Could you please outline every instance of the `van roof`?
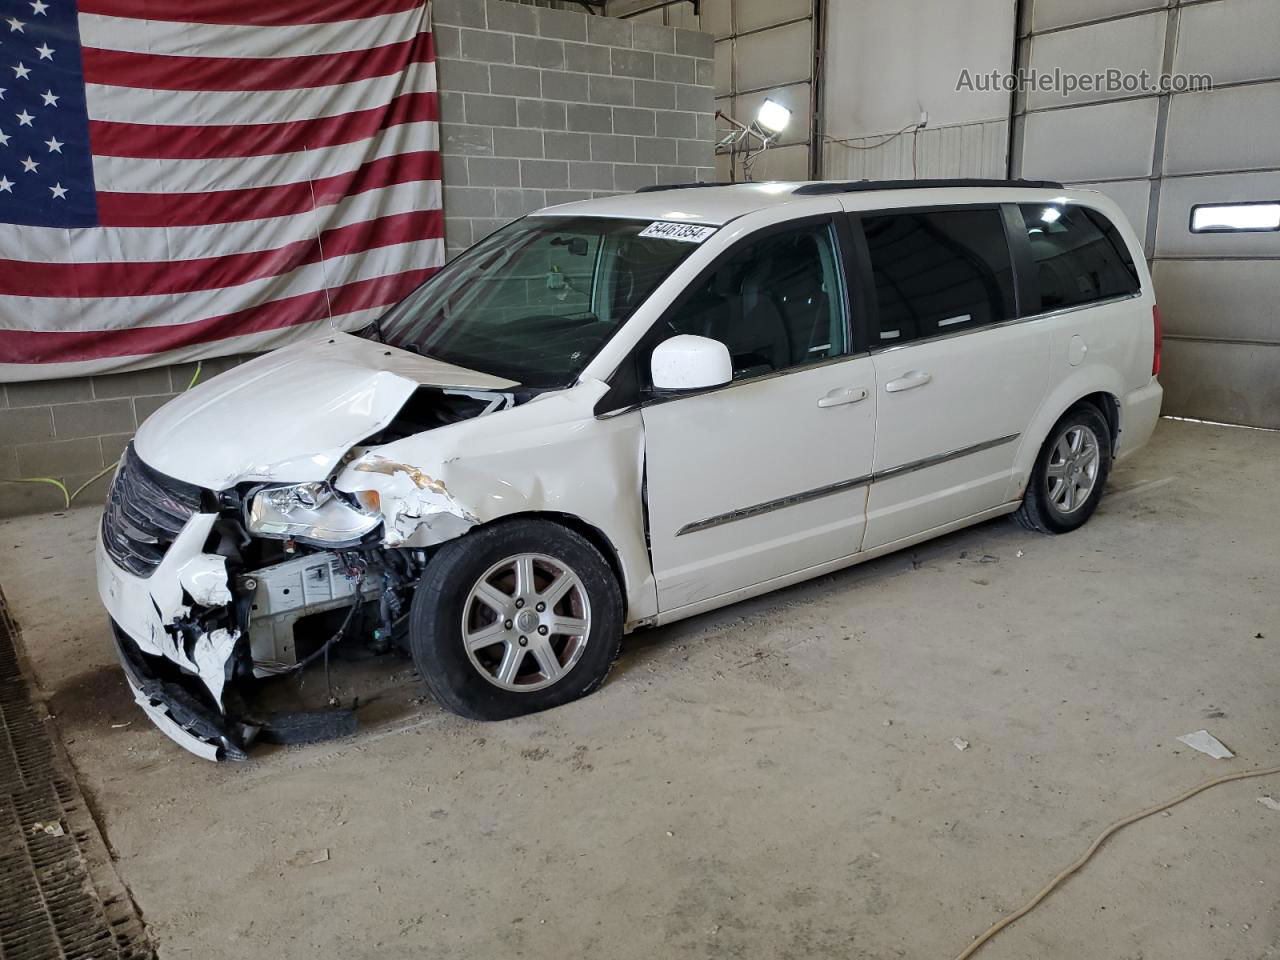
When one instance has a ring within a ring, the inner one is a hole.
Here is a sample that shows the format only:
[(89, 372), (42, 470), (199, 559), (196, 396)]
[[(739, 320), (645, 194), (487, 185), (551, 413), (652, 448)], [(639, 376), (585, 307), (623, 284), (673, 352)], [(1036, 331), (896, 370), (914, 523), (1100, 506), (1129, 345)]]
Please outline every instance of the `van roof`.
[(940, 179), (936, 180), (761, 182), (737, 183), (700, 183), (644, 188), (634, 193), (573, 202), (539, 210), (541, 215), (614, 217), (721, 225), (751, 212), (819, 196), (846, 194), (857, 196), (859, 207), (899, 206), (909, 203), (972, 203), (1009, 201), (1021, 195), (1032, 202), (1063, 194), (1068, 189), (1054, 181)]

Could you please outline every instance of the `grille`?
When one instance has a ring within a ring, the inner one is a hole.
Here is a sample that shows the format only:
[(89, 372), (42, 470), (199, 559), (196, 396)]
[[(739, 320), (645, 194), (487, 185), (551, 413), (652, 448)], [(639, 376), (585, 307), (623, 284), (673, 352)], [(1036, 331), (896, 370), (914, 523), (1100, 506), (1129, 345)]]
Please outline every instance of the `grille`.
[(130, 444), (126, 449), (109, 492), (102, 522), (103, 543), (110, 556), (123, 568), (138, 576), (149, 577), (163, 558), (168, 548), (201, 504), (202, 488), (160, 474), (142, 462)]
[(18, 663), (15, 625), (8, 616), (0, 593), (0, 959), (13, 960), (139, 960), (154, 957), (135, 908), (113, 867), (101, 836), (70, 771), (69, 762), (53, 742), (48, 714), (34, 702)]

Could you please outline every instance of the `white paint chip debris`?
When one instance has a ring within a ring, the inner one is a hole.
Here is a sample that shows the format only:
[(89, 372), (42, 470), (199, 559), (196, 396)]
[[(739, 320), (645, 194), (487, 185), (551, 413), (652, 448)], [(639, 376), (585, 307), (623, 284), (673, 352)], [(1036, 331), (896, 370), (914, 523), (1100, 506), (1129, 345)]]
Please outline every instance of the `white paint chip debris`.
[(969, 741), (959, 737), (954, 737), (951, 742), (957, 750), (962, 751), (967, 750), (970, 746)]
[(1276, 812), (1280, 812), (1280, 801), (1270, 796), (1257, 797), (1257, 802), (1268, 809)]
[(1177, 737), (1180, 742), (1215, 759), (1231, 759), (1235, 754), (1206, 730), (1200, 730), (1195, 732)]

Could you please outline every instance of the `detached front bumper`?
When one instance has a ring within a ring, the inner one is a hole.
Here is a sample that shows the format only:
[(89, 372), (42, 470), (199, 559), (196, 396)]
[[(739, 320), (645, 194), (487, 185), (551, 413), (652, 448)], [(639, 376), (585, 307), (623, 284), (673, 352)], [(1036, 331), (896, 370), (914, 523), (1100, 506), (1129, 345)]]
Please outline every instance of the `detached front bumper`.
[[(99, 594), (109, 614), (114, 643), (136, 702), (160, 730), (188, 751), (208, 760), (245, 759), (247, 748), (257, 739), (277, 743), (304, 743), (352, 734), (357, 724), (352, 710), (251, 714), (242, 699), (227, 692), (237, 675), (237, 660), (245, 660), (249, 640), (231, 592), (223, 558), (202, 552), (217, 516), (197, 513), (188, 521), (149, 576), (142, 577), (122, 568), (112, 559), (99, 536), (95, 551)], [(262, 627), (281, 628), (269, 620)], [(246, 680), (247, 667), (238, 676)], [(267, 598), (253, 595), (265, 605)]]
[(110, 620), (116, 651), (136, 702), (158, 728), (180, 746), (207, 760), (246, 759), (246, 748), (259, 730), (256, 726), (234, 721), (202, 702), (179, 682), (162, 679), (135, 643), (115, 621)]

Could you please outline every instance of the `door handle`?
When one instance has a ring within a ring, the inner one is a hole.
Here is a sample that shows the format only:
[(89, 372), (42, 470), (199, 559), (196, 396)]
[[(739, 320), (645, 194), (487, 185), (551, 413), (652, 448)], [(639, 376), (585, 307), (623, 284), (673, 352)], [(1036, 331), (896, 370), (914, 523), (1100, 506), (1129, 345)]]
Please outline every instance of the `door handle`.
[(845, 404), (854, 403), (865, 399), (868, 395), (868, 391), (864, 388), (847, 387), (833, 389), (817, 401), (818, 408), (827, 408)]
[(921, 371), (911, 371), (898, 378), (887, 382), (885, 386), (886, 391), (890, 393), (900, 392), (916, 388), (925, 385), (933, 379), (929, 373)]

